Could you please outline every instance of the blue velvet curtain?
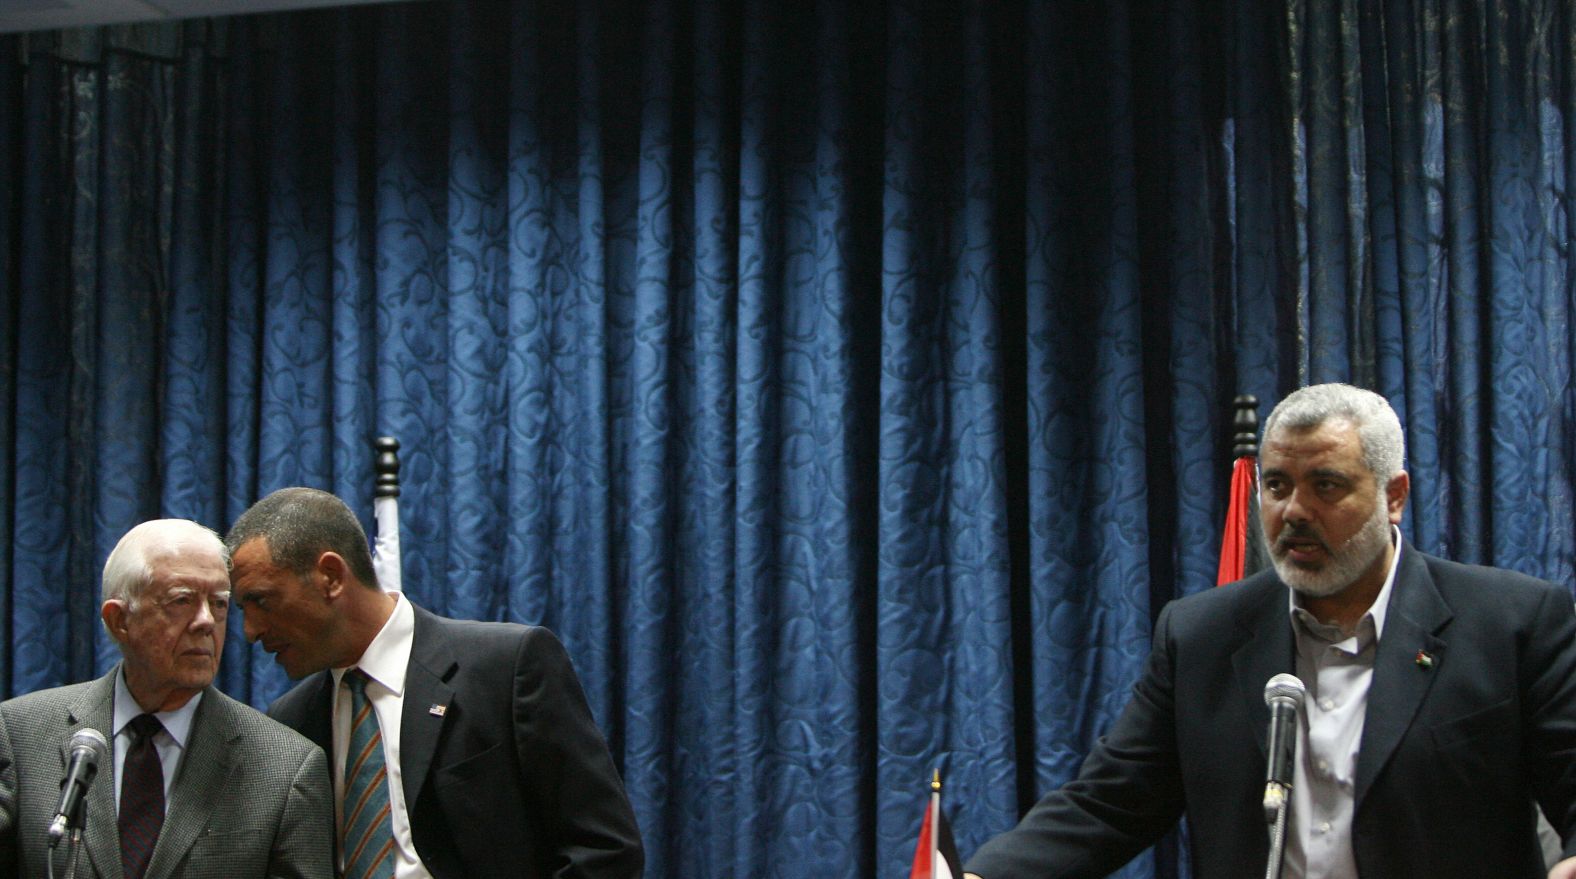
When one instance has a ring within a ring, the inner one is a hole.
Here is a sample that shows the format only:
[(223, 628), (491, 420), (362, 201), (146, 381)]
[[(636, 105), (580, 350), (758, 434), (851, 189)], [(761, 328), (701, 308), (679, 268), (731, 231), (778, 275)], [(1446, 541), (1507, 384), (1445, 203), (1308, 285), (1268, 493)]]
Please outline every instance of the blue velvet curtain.
[[(7, 695), (95, 676), (117, 658), (97, 622), (98, 567), (125, 528), (153, 515), (189, 516), (221, 530), (260, 494), (290, 483), (329, 488), (370, 517), (374, 435), (402, 440), (404, 585), (413, 600), (442, 614), (548, 624), (564, 639), (626, 779), (648, 845), (649, 876), (905, 877), (933, 767), (965, 853), (1069, 776), (1126, 700), (1161, 604), (1212, 584), (1229, 463), (1229, 399), (1246, 391), (1267, 402), (1307, 381), (1349, 380), (1386, 393), (1408, 427), (1414, 500), (1403, 529), (1423, 549), (1572, 581), (1572, 246), (1576, 31), (1572, 2), (917, 2), (485, 2), (477, 0), (0, 38), (0, 680)], [(261, 707), (288, 685), (268, 657), (246, 645), (233, 623), (221, 685)], [(1171, 840), (1122, 871), (1129, 878), (1187, 874)]]

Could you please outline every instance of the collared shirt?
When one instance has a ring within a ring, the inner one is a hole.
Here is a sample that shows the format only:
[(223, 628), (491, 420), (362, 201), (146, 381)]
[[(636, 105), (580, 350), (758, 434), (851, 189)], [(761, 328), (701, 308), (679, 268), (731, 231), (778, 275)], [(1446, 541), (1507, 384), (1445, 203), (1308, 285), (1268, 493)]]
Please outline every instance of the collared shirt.
[(387, 773), (391, 818), (395, 847), (395, 879), (432, 879), (415, 850), (404, 791), (400, 760), (401, 717), (407, 669), (413, 642), (414, 612), (408, 600), (395, 591), (397, 602), (393, 613), (354, 666), (330, 670), (334, 684), (332, 714), (336, 816), (342, 810), (348, 742), (352, 719), (349, 687), (342, 684), (344, 674), (351, 668), (360, 668), (369, 678), (366, 691), (379, 724)]
[[(195, 714), (203, 695), (200, 690), (182, 706), (171, 711), (153, 713), (165, 728), (152, 738), (160, 759), (163, 776), (166, 811), (168, 815), (173, 782), (190, 735)], [(127, 727), (132, 720), (145, 713), (126, 686), (123, 666), (116, 676), (112, 726), (114, 750), (114, 775), (115, 797), (118, 811), (125, 758), (131, 745), (131, 734)]]
[(1352, 840), (1355, 773), (1377, 647), (1382, 633), (1403, 544), (1398, 529), (1392, 526), (1392, 544), (1395, 550), (1383, 587), (1350, 635), (1321, 622), (1299, 604), (1296, 593), (1292, 592), (1290, 611), (1297, 649), (1296, 672), (1308, 688), (1299, 726), (1283, 876), (1289, 879), (1358, 879)]

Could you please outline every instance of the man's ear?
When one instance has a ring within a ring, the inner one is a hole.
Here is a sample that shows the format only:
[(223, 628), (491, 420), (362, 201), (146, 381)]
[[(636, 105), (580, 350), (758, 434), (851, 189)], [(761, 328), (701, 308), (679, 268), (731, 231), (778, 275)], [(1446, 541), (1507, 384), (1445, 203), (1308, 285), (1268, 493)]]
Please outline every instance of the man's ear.
[(1386, 502), (1390, 520), (1392, 524), (1399, 524), (1408, 498), (1410, 489), (1409, 476), (1405, 471), (1399, 471), (1389, 482), (1386, 487)]
[(101, 618), (112, 638), (119, 644), (124, 644), (128, 634), (127, 626), (130, 612), (125, 601), (121, 599), (110, 599), (101, 604)]
[(325, 551), (317, 558), (316, 571), (325, 598), (332, 600), (340, 596), (348, 585), (350, 573), (349, 567), (344, 558), (332, 551)]

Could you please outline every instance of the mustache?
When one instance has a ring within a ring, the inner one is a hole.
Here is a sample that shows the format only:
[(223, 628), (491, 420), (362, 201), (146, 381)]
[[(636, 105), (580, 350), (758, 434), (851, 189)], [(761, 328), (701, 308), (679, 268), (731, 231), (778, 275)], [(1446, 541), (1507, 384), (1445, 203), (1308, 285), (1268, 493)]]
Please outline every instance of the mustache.
[(1327, 552), (1331, 549), (1319, 533), (1311, 526), (1287, 523), (1275, 542), (1276, 549), (1282, 551), (1289, 549), (1289, 543), (1296, 541), (1311, 541), (1316, 543)]

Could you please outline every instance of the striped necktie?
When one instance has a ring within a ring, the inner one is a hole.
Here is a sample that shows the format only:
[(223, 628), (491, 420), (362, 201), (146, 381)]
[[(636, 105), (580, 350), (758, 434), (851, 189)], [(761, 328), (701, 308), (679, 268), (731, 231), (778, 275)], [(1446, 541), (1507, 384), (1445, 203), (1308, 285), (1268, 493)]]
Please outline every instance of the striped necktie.
[(125, 879), (141, 879), (147, 866), (161, 830), (164, 817), (164, 779), (161, 761), (153, 738), (164, 727), (153, 714), (144, 713), (132, 719), (127, 725), (131, 731), (131, 743), (123, 762), (120, 800), (117, 820), (121, 849), (122, 871)]
[(367, 675), (359, 669), (352, 669), (342, 677), (350, 689), (352, 719), (347, 753), (340, 843), (345, 865), (344, 879), (368, 879), (393, 876), (393, 843), (387, 775), (381, 733), (376, 715), (366, 694)]

